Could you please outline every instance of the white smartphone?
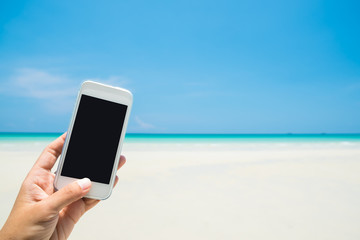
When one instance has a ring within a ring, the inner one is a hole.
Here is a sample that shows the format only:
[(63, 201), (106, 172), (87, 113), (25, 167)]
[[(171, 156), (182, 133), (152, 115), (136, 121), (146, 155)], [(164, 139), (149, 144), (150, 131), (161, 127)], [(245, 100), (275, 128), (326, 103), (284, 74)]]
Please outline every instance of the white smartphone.
[(85, 197), (103, 200), (109, 197), (111, 194), (116, 175), (117, 168), (120, 157), (122, 145), (125, 135), (133, 100), (132, 94), (127, 90), (105, 85), (90, 81), (85, 81), (80, 89), (71, 120), (66, 139), (60, 159), (54, 182), (54, 186), (57, 190), (76, 180), (86, 177), (92, 181), (92, 186), (90, 191)]

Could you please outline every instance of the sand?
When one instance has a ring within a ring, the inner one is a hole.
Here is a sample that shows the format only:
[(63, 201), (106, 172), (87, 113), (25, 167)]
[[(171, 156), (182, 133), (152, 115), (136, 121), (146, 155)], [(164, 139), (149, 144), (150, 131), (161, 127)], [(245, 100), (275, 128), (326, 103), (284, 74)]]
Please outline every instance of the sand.
[[(249, 143), (174, 143), (170, 144), (160, 143), (126, 143), (123, 152), (128, 161), (119, 173), (120, 180), (111, 197), (86, 214), (75, 227), (70, 239), (245, 239), (360, 239), (360, 143), (336, 143)], [(0, 189), (0, 226), (4, 223), (13, 203), (23, 179), (46, 144), (47, 143), (22, 143), (0, 144), (0, 177), (2, 182)]]

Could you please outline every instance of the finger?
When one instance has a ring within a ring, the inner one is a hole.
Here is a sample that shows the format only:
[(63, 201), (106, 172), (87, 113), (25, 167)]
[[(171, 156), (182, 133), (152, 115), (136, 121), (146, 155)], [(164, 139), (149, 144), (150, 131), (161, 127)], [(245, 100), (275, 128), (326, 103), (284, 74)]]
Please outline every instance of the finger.
[(118, 170), (126, 163), (126, 159), (125, 156), (121, 155), (118, 165), (117, 170)]
[[(85, 204), (85, 211), (87, 211), (94, 207), (95, 206), (101, 201), (99, 200), (87, 198), (83, 198), (83, 200)], [(117, 184), (119, 180), (119, 178), (120, 177), (116, 176), (113, 187), (115, 187)], [(120, 165), (119, 169), (121, 167)], [(122, 164), (123, 165), (125, 162)]]
[[(83, 200), (85, 204), (85, 211), (87, 211), (97, 205), (100, 201), (101, 200), (87, 198), (83, 198)], [(115, 187), (117, 184), (119, 180), (118, 176), (116, 176), (113, 187)]]
[[(87, 198), (83, 198), (83, 202), (85, 203), (85, 211), (87, 211), (97, 205), (100, 201), (100, 200), (93, 199)], [(125, 156), (121, 155), (118, 166), (118, 170), (119, 169), (126, 163), (126, 159)], [(118, 176), (116, 176), (113, 187), (115, 187), (117, 184), (119, 180)]]
[(58, 212), (66, 206), (79, 199), (86, 195), (90, 190), (91, 186), (91, 181), (87, 178), (83, 178), (83, 179), (73, 182), (62, 188), (58, 191), (48, 197), (45, 201), (45, 207), (46, 205), (50, 207), (50, 211)]
[[(126, 159), (125, 156), (121, 155), (120, 160), (118, 166), (118, 170), (126, 163)], [(115, 187), (117, 184), (119, 180), (119, 178), (116, 174), (116, 176), (113, 187)]]
[(65, 133), (48, 145), (42, 153), (39, 158), (35, 164), (35, 166), (42, 168), (43, 168), (50, 171), (51, 169), (54, 165), (57, 159), (61, 153), (62, 152), (62, 148), (64, 144), (66, 137), (66, 133)]
[(113, 187), (115, 187), (117, 184), (119, 180), (119, 178), (120, 177), (116, 176)]
[[(83, 198), (84, 204), (85, 202), (85, 207), (86, 211), (90, 209), (96, 205), (101, 201), (99, 200), (87, 198)], [(126, 163), (126, 159), (125, 156), (121, 155), (118, 166), (118, 170), (119, 169)], [(115, 187), (117, 184), (119, 180), (118, 176), (116, 176), (113, 187)]]
[(101, 201), (99, 200), (87, 198), (84, 198), (83, 200), (85, 204), (85, 212), (89, 210), (95, 206)]

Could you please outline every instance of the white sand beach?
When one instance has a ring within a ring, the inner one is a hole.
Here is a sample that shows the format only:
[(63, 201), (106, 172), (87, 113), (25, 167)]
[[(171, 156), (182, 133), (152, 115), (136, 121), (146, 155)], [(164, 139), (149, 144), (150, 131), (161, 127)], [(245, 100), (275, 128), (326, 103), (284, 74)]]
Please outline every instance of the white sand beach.
[[(111, 197), (86, 214), (75, 227), (70, 239), (182, 239), (343, 239), (360, 239), (360, 142), (340, 142), (336, 143), (171, 143), (125, 143), (123, 153), (127, 158), (127, 163), (119, 172), (120, 180)], [(0, 143), (0, 197), (0, 225), (3, 225), (15, 199), (22, 180), (46, 144), (47, 143)]]

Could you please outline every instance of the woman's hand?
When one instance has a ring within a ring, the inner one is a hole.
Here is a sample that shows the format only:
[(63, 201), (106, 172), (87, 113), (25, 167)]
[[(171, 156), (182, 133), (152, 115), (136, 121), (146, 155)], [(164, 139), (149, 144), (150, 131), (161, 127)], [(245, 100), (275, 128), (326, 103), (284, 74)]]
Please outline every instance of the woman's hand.
[[(98, 200), (83, 198), (89, 191), (91, 187), (91, 181), (86, 178), (76, 181), (55, 192), (53, 184), (55, 176), (51, 170), (60, 154), (65, 140), (66, 133), (65, 133), (46, 147), (34, 165), (25, 179), (22, 185), (10, 215), (0, 232), (0, 239), (67, 239), (72, 231), (76, 223), (84, 213), (96, 205), (100, 201)], [(122, 167), (126, 161), (125, 157), (121, 155), (118, 167), (118, 169)], [(116, 176), (115, 185), (119, 178)]]

